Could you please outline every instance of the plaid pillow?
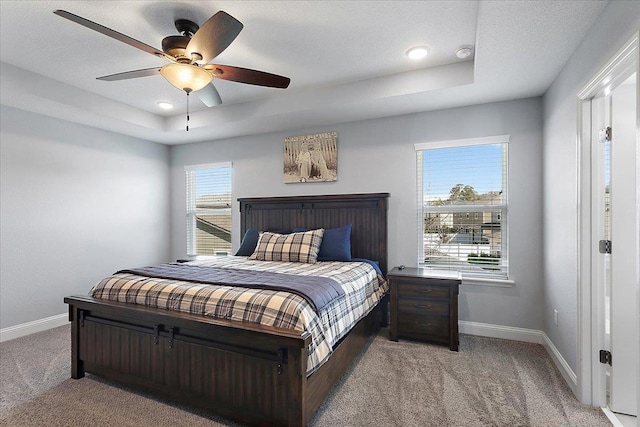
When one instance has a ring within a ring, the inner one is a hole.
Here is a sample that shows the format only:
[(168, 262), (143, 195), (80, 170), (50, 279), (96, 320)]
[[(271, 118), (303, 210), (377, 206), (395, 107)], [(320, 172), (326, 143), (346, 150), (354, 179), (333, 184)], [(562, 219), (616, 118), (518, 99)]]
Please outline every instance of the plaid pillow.
[(299, 262), (312, 264), (316, 263), (319, 250), (324, 232), (323, 228), (310, 231), (285, 235), (268, 232), (261, 233), (255, 250), (249, 259), (268, 261)]

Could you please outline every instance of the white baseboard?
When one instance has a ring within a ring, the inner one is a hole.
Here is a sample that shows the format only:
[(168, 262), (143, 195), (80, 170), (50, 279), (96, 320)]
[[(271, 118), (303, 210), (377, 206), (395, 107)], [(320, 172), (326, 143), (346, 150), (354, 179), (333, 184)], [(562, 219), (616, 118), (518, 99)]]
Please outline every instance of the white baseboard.
[(616, 414), (611, 411), (608, 407), (602, 407), (601, 409), (603, 412), (607, 417), (614, 427), (624, 427), (624, 424), (617, 418)]
[(50, 329), (67, 324), (69, 322), (67, 313), (62, 314), (49, 317), (6, 328), (0, 329), (0, 342), (2, 342), (39, 332)]
[(578, 391), (577, 376), (571, 368), (560, 352), (555, 346), (548, 336), (543, 332), (541, 330), (544, 340), (543, 344), (565, 380), (565, 381), (577, 398), (579, 396)]
[(538, 330), (489, 324), (466, 321), (459, 321), (459, 332), (465, 334), (512, 340), (533, 343), (544, 344), (544, 340), (542, 336), (543, 332)]
[(534, 343), (543, 345), (554, 362), (567, 384), (577, 397), (577, 376), (573, 371), (562, 355), (549, 338), (543, 331), (530, 329), (480, 323), (465, 321), (459, 321), (459, 332), (466, 334)]

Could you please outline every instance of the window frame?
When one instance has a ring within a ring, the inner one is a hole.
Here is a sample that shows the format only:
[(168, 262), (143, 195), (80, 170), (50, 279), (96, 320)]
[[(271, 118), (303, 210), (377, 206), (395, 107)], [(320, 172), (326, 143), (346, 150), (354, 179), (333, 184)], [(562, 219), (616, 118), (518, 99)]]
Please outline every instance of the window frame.
[[(417, 207), (417, 246), (416, 251), (418, 267), (455, 271), (459, 272), (464, 284), (496, 284), (496, 286), (511, 286), (514, 282), (510, 279), (509, 256), (509, 206), (508, 187), (509, 165), (509, 153), (510, 134), (483, 137), (451, 140), (445, 140), (414, 144), (416, 155), (416, 163), (417, 191), (416, 195)], [(429, 150), (486, 145), (496, 145), (502, 143), (502, 199), (500, 205), (467, 205), (434, 207), (434, 209), (424, 209), (423, 166), (423, 152)], [(435, 214), (463, 212), (469, 213), (478, 211), (497, 211), (497, 218), (500, 222), (501, 232), (500, 248), (501, 252), (501, 271), (495, 272), (476, 272), (433, 264), (424, 263), (424, 218), (427, 213)]]
[[(194, 173), (199, 170), (210, 169), (230, 168), (230, 181), (229, 185), (230, 193), (230, 198), (229, 209), (232, 209), (233, 195), (233, 167), (232, 162), (219, 162), (213, 163), (193, 165), (186, 165), (184, 168), (185, 172), (186, 208), (186, 252), (188, 257), (193, 258), (202, 258), (211, 257), (217, 255), (201, 255), (197, 254), (197, 239), (196, 234), (197, 232), (196, 217), (198, 210), (195, 206), (196, 200), (196, 193), (195, 188), (191, 190), (191, 184), (189, 174)], [(233, 228), (232, 225), (229, 230), (233, 237)], [(230, 211), (230, 218), (232, 222), (232, 211)]]

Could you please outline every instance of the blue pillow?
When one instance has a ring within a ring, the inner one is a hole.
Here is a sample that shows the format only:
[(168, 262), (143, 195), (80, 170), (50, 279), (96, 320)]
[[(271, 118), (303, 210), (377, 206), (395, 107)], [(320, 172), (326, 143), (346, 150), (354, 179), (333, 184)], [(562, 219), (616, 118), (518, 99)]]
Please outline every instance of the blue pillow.
[(317, 259), (319, 261), (351, 261), (351, 244), (350, 237), (352, 225), (349, 224), (343, 227), (332, 229), (325, 229)]
[(248, 256), (252, 255), (255, 250), (259, 238), (259, 234), (258, 230), (254, 229), (248, 229), (245, 234), (242, 240), (241, 245), (235, 255), (238, 256)]

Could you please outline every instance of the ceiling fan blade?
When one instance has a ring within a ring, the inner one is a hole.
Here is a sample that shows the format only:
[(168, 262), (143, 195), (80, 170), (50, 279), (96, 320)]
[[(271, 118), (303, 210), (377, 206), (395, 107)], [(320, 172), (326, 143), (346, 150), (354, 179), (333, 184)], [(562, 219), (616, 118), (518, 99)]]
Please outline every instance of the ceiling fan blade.
[[(207, 63), (224, 51), (233, 41), (238, 35), (243, 28), (243, 24), (230, 15), (223, 11), (219, 11), (206, 21), (196, 32), (192, 37), (185, 51), (185, 55), (189, 58), (201, 63)], [(202, 58), (194, 58), (193, 53)]]
[(290, 83), (290, 78), (269, 73), (261, 71), (232, 66), (211, 64), (203, 67), (213, 72), (216, 76), (215, 78), (261, 86), (280, 88), (287, 88)]
[(194, 92), (197, 96), (207, 107), (211, 107), (216, 106), (222, 104), (221, 98), (215, 86), (211, 83), (200, 90)]
[(54, 14), (62, 17), (105, 35), (156, 56), (174, 59), (174, 58), (160, 50), (132, 38), (109, 28), (71, 13), (64, 10), (55, 10)]
[(159, 75), (161, 67), (155, 67), (153, 68), (143, 69), (125, 72), (104, 76), (96, 78), (99, 80), (108, 81), (115, 81), (135, 78), (151, 76), (155, 75)]

